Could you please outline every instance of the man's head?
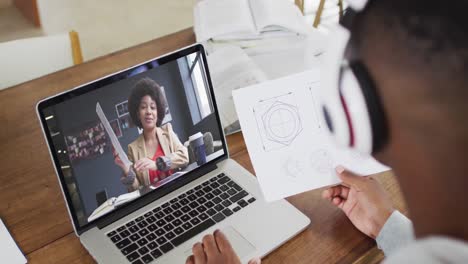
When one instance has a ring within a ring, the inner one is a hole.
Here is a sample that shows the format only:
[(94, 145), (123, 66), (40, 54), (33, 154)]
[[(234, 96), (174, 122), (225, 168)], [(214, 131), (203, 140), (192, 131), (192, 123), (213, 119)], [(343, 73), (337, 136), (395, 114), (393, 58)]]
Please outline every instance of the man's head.
[(366, 8), (355, 17), (352, 27), (352, 50), (363, 62), (367, 67), (375, 82), (385, 110), (390, 131), (389, 143), (378, 157), (393, 166), (395, 156), (402, 154), (403, 149), (434, 143), (434, 154), (443, 146), (438, 144), (448, 143), (452, 140), (464, 140), (463, 144), (468, 147), (468, 125), (464, 125), (468, 111), (468, 75), (464, 74), (468, 71), (468, 25), (465, 13), (468, 8), (468, 1), (456, 0), (448, 2), (444, 1), (404, 0), (371, 0)]

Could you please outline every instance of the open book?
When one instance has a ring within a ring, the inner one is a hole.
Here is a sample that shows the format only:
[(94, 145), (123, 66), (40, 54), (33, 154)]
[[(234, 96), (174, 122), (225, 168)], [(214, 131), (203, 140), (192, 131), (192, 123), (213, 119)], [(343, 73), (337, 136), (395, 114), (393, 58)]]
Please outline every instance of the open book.
[(132, 192), (123, 194), (118, 196), (119, 197), (112, 197), (110, 198), (93, 211), (93, 212), (88, 218), (88, 222), (90, 222), (104, 215), (113, 210), (118, 206), (128, 202), (137, 198), (140, 196), (140, 192), (141, 191), (137, 190)]
[(217, 40), (252, 39), (298, 34), (307, 34), (307, 25), (299, 9), (291, 2), (287, 0), (204, 0), (197, 3), (194, 9), (194, 29), (198, 42), (205, 41), (210, 39)]

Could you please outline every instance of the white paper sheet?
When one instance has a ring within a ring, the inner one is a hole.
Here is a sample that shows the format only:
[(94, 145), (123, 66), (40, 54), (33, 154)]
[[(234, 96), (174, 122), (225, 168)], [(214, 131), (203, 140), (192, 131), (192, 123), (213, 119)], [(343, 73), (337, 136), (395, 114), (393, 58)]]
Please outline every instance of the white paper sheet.
[(217, 37), (225, 35), (237, 35), (241, 36), (246, 35), (248, 36), (257, 34), (255, 26), (249, 6), (248, 0), (205, 0), (197, 3), (194, 8), (194, 30), (196, 34), (197, 41), (200, 42), (205, 41), (213, 37)]
[(10, 234), (6, 228), (2, 220), (0, 218), (0, 259), (2, 263), (20, 264), (27, 263), (27, 261), (23, 254), (20, 250)]
[(389, 169), (370, 157), (344, 149), (339, 148), (332, 142), (319, 118), (319, 108), (316, 97), (317, 89), (321, 89), (319, 81), (319, 70), (312, 70), (233, 91), (234, 101), (243, 133), (250, 157), (266, 201), (272, 201), (313, 189), (335, 184), (340, 182), (334, 170), (337, 165), (342, 165), (348, 169), (362, 175), (367, 175), (384, 171)]
[(112, 144), (114, 148), (117, 152), (120, 158), (125, 165), (127, 167), (128, 167), (132, 164), (129, 160), (126, 154), (123, 150), (122, 147), (108, 121), (99, 103), (99, 101), (96, 105), (96, 112), (106, 131), (110, 138)]
[(237, 131), (241, 128), (234, 125), (238, 119), (234, 104), (232, 97), (232, 92), (233, 90), (249, 86), (266, 80), (267, 79), (265, 75), (247, 55), (241, 48), (234, 46), (226, 46), (216, 51), (208, 56), (208, 63), (210, 68), (213, 85), (215, 92), (216, 100), (219, 107), (221, 122), (227, 134)]

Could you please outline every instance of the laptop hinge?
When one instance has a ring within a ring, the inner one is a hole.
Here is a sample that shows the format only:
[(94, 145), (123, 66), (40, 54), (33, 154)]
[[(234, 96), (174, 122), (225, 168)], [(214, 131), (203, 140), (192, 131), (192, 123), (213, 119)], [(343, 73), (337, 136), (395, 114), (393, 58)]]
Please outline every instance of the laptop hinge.
[(197, 179), (202, 176), (207, 174), (217, 169), (218, 168), (216, 163), (211, 163), (202, 166), (192, 172), (186, 173), (189, 175), (182, 176), (184, 177), (173, 182), (170, 182), (165, 185), (159, 190), (155, 190), (141, 197), (136, 201), (132, 203), (127, 204), (115, 211), (104, 217), (95, 224), (100, 229), (101, 229), (109, 225), (133, 212), (166, 195)]

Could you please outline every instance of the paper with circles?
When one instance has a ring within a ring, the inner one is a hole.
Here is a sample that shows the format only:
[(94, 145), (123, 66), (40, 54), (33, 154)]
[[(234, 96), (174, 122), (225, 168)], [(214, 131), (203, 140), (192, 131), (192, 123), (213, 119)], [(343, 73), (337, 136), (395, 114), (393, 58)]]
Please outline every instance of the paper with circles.
[(234, 101), (248, 151), (262, 191), (267, 201), (272, 201), (310, 190), (339, 183), (339, 180), (334, 170), (335, 166), (342, 165), (348, 169), (362, 175), (369, 175), (390, 169), (379, 163), (372, 157), (337, 147), (330, 139), (320, 117), (321, 112), (315, 95), (320, 88), (320, 70), (310, 70), (305, 72), (266, 82), (233, 91)]

